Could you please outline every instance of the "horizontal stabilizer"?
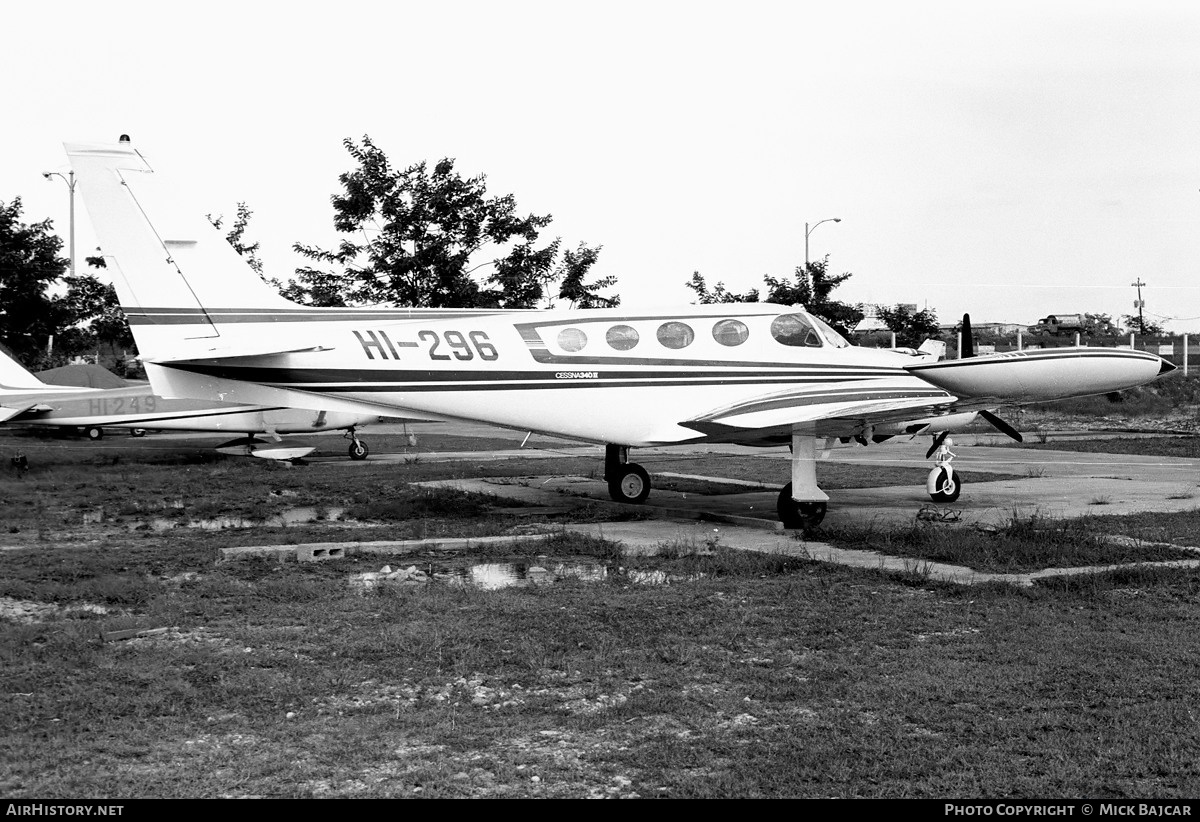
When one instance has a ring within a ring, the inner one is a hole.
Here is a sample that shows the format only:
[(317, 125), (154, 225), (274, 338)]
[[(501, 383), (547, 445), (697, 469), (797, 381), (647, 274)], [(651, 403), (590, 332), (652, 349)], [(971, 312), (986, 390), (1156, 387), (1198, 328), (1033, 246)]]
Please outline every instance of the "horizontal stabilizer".
[(6, 422), (14, 418), (31, 410), (36, 409), (36, 405), (30, 404), (31, 405), (11, 406), (0, 406), (0, 423)]
[(235, 349), (227, 347), (215, 347), (205, 344), (186, 352), (178, 351), (168, 356), (157, 356), (143, 359), (147, 362), (164, 365), (181, 364), (193, 364), (208, 361), (217, 361), (228, 363), (250, 364), (255, 360), (290, 354), (320, 352), (334, 350), (330, 347), (316, 346), (263, 346), (258, 348), (243, 346), (239, 346)]
[(280, 408), (309, 409), (319, 411), (385, 416), (412, 421), (449, 421), (448, 417), (398, 408), (394, 405), (372, 403), (357, 399), (346, 399), (329, 395), (321, 395), (299, 390), (204, 375), (153, 363), (147, 363), (146, 371), (155, 395), (170, 399), (195, 399)]

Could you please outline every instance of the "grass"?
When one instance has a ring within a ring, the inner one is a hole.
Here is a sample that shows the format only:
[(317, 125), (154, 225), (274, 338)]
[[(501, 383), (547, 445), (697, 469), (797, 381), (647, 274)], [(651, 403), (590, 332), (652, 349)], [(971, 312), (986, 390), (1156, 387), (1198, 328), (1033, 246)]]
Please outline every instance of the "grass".
[[(956, 589), (801, 560), (763, 559), (752, 567), (731, 556), (721, 572), (668, 586), (570, 583), (488, 592), (431, 585), (354, 595), (334, 564), (231, 563), (195, 568), (196, 577), (155, 583), (156, 594), (122, 615), (65, 617), (5, 627), (0, 645), (6, 703), (0, 747), (5, 763), (0, 789), (11, 798), (130, 797), (892, 797), (999, 796), (1188, 797), (1200, 790), (1200, 772), (1192, 754), (1200, 740), (1196, 716), (1200, 579), (1193, 571), (1139, 578), (1137, 598), (1117, 586)], [(174, 631), (142, 639), (100, 643), (102, 628), (172, 626)]]
[[(217, 564), (217, 550), (229, 545), (509, 533), (554, 518), (518, 517), (481, 495), (407, 488), (406, 481), (516, 469), (509, 463), (287, 468), (249, 460), (186, 461), (161, 453), (140, 462), (132, 451), (101, 462), (38, 454), (29, 475), (0, 477), (6, 504), (0, 568), (0, 679), (6, 707), (0, 716), (0, 793), (12, 799), (171, 797), (584, 798), (1006, 797), (1187, 798), (1199, 793), (1200, 571), (1142, 566), (1044, 580), (1032, 587), (947, 585), (926, 573), (934, 560), (1005, 572), (1196, 557), (1164, 543), (1190, 545), (1200, 531), (1200, 511), (1064, 521), (1017, 517), (993, 533), (943, 525), (827, 534), (837, 544), (911, 557), (907, 573), (837, 566), (811, 558), (734, 551), (719, 540), (662, 544), (655, 557), (625, 556), (617, 543), (566, 534), (464, 557), (431, 552), (394, 561), (447, 568), (481, 559), (543, 565), (555, 558), (585, 557), (613, 570), (601, 584), (574, 579), (490, 591), (430, 580), (357, 592), (347, 581), (388, 561), (378, 557), (303, 564), (258, 558)], [(343, 504), (374, 524), (333, 523), (217, 532), (130, 530), (140, 518)], [(105, 632), (170, 628), (145, 638), (103, 642)], [(686, 473), (727, 475), (724, 456)], [(575, 462), (536, 461), (540, 473)], [(661, 572), (661, 585), (638, 582), (650, 570)], [(585, 501), (573, 514), (596, 515)]]
[(1200, 458), (1200, 436), (1135, 437), (1123, 437), (1088, 439), (1069, 439), (1055, 440), (1045, 443), (1009, 444), (1014, 447), (1042, 450), (1068, 451), (1086, 453), (1118, 454), (1188, 458)]
[[(1111, 541), (1111, 535), (1137, 536), (1146, 532), (1143, 526), (1127, 526), (1122, 517), (1092, 517), (1068, 520), (1014, 515), (1002, 527), (987, 531), (963, 527), (947, 528), (920, 522), (888, 530), (872, 528), (832, 530), (827, 533), (828, 539), (844, 547), (873, 551), (886, 555), (933, 561), (961, 566), (988, 573), (1027, 573), (1048, 568), (1078, 568), (1126, 563), (1153, 562), (1197, 558), (1194, 553), (1169, 545), (1171, 539), (1154, 540), (1154, 544), (1134, 544)], [(1196, 525), (1197, 513), (1153, 514), (1153, 519), (1162, 530), (1155, 534), (1180, 536)], [(1105, 505), (1098, 499), (1091, 504)], [(1173, 528), (1163, 523), (1177, 523)]]

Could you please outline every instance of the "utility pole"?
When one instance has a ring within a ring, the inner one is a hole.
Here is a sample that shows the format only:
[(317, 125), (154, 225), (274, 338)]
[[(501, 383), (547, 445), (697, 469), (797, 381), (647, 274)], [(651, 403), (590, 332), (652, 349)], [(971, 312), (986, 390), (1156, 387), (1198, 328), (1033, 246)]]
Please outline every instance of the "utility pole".
[(1145, 333), (1145, 329), (1143, 313), (1144, 304), (1141, 293), (1141, 287), (1148, 285), (1139, 279), (1130, 285), (1137, 288), (1137, 298), (1134, 305), (1138, 310), (1139, 331), (1143, 336)]

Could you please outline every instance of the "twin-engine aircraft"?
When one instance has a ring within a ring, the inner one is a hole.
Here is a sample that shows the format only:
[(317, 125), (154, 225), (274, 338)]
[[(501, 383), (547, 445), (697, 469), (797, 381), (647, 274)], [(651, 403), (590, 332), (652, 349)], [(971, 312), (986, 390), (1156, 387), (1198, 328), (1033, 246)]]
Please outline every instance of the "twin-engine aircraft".
[(68, 155), (154, 389), (160, 396), (386, 415), (429, 420), (467, 420), (605, 445), (605, 474), (613, 500), (640, 504), (651, 491), (647, 471), (627, 459), (631, 447), (707, 442), (792, 446), (791, 478), (778, 495), (778, 514), (786, 527), (809, 527), (821, 522), (829, 498), (816, 483), (817, 442), (861, 441), (957, 431), (981, 413), (1008, 434), (1016, 433), (991, 412), (995, 407), (1115, 391), (1151, 381), (1174, 367), (1155, 355), (1129, 350), (1075, 348), (1056, 351), (1027, 351), (943, 361), (926, 353), (857, 348), (801, 307), (756, 303), (692, 306), (666, 311), (616, 309), (507, 311), (305, 307), (289, 302), (264, 283), (207, 221), (172, 208), (151, 165), (125, 137), (118, 144), (66, 145)]
[[(351, 441), (349, 452), (352, 459), (364, 459), (368, 453), (367, 445), (357, 436), (356, 428), (379, 419), (377, 414), (318, 411), (215, 402), (211, 399), (163, 399), (146, 384), (104, 389), (51, 385), (42, 381), (0, 351), (0, 422), (27, 427), (80, 431), (91, 440), (101, 440), (105, 428), (125, 428), (138, 437), (148, 429), (248, 435), (221, 446), (217, 450), (238, 455), (251, 455), (271, 459), (295, 459), (313, 451), (313, 447), (283, 443), (282, 434), (345, 430)], [(266, 435), (270, 441), (260, 439), (255, 435)]]

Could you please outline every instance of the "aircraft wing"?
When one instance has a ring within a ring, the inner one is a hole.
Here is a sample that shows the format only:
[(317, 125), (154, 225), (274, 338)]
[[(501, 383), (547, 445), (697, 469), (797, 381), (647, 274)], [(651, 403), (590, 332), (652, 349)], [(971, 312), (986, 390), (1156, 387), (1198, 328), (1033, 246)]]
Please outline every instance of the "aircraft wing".
[(923, 386), (912, 380), (902, 378), (894, 380), (877, 380), (872, 386), (859, 383), (835, 383), (822, 386), (807, 386), (770, 394), (713, 411), (681, 423), (685, 427), (701, 430), (723, 426), (746, 429), (773, 429), (808, 423), (843, 420), (860, 422), (865, 418), (874, 423), (891, 422), (946, 413), (957, 402), (957, 397), (933, 386)]

